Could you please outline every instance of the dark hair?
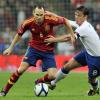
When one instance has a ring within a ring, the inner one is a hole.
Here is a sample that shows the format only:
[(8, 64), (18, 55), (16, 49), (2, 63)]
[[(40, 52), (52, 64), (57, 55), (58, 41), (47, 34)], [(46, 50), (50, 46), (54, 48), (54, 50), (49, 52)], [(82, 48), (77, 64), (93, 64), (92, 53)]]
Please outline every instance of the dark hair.
[(37, 6), (39, 9), (44, 8), (45, 10), (45, 6), (41, 3), (39, 3), (35, 5), (34, 8), (34, 10)]
[(83, 6), (80, 6), (75, 9), (82, 12), (83, 12), (84, 15), (89, 15), (89, 10)]

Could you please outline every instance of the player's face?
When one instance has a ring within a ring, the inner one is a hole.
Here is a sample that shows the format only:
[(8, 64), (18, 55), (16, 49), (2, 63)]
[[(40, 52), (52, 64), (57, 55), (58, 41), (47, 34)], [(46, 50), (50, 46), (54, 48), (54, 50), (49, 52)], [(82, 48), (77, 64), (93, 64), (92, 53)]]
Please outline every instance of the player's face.
[(76, 11), (75, 14), (75, 20), (78, 25), (80, 25), (86, 20), (87, 16), (83, 14), (84, 13), (80, 11)]
[(37, 8), (39, 7), (35, 8), (34, 12), (33, 15), (34, 13), (34, 17), (35, 19), (37, 24), (42, 24), (44, 20), (44, 9), (42, 8)]

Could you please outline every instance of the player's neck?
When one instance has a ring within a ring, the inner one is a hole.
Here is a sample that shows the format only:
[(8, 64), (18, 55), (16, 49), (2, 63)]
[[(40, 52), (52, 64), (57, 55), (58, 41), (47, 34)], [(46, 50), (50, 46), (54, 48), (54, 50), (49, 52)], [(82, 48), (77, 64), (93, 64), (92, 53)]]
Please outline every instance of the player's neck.
[(35, 22), (38, 26), (41, 26), (43, 24), (44, 20), (42, 22), (38, 22), (36, 19)]
[(88, 20), (85, 20), (81, 21), (82, 22), (78, 25), (80, 26), (86, 21)]

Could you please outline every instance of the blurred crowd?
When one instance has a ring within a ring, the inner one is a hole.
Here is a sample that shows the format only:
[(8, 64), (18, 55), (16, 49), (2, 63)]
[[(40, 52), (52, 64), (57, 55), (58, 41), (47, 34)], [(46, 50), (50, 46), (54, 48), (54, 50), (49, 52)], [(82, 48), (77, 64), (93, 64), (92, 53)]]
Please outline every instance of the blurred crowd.
[[(0, 53), (4, 53), (2, 52), (7, 48), (8, 48), (14, 37), (16, 33), (16, 31), (18, 27), (23, 21), (25, 19), (31, 16), (32, 16), (32, 14), (33, 6), (37, 4), (39, 2), (45, 4), (45, 7), (49, 10), (54, 12), (62, 16), (66, 17), (70, 19), (74, 19), (74, 14), (73, 14), (75, 7), (80, 5), (83, 4), (87, 6), (90, 10), (91, 12), (90, 16), (91, 18), (90, 20), (93, 24), (97, 31), (99, 36), (100, 36), (100, 4), (100, 0), (0, 0)], [(67, 55), (78, 51), (84, 47), (82, 45), (79, 41), (78, 44), (76, 47), (74, 47), (69, 43), (58, 43), (55, 50), (56, 53)], [(26, 32), (21, 41), (20, 42), (22, 43), (19, 43), (15, 46), (13, 54), (24, 54), (25, 51), (27, 46), (28, 41), (30, 37), (30, 32)], [(60, 28), (55, 28), (55, 33), (58, 35), (64, 33), (65, 33), (65, 29), (61, 26), (58, 27)]]

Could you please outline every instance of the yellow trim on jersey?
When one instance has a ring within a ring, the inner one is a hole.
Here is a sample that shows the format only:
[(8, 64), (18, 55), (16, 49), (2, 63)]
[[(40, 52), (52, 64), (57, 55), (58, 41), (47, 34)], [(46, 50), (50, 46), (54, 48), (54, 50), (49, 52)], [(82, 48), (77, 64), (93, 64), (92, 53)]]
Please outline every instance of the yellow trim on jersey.
[(29, 23), (33, 21), (34, 23), (34, 17), (32, 17), (32, 18), (24, 21), (22, 25), (22, 27), (23, 27)]
[(15, 80), (13, 79), (15, 78), (11, 77), (12, 80)]
[(16, 72), (15, 75), (18, 76), (20, 75)]
[(47, 15), (49, 16), (45, 16), (45, 19), (56, 21), (58, 21), (58, 18), (60, 17), (55, 16), (51, 16)]

